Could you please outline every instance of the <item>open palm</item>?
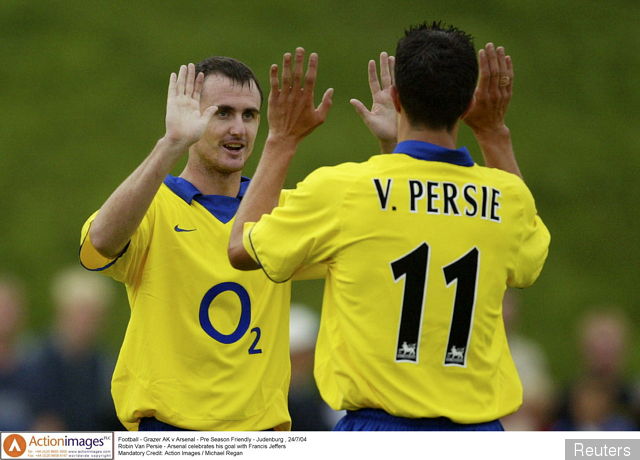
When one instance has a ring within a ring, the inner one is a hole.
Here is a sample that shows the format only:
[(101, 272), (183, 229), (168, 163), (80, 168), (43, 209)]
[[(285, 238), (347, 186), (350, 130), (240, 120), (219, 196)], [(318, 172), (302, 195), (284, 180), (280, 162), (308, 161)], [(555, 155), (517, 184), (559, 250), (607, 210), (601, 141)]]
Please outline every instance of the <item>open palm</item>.
[(217, 109), (216, 105), (208, 108), (201, 113), (200, 102), (204, 79), (204, 73), (199, 73), (196, 77), (194, 63), (187, 66), (182, 65), (178, 74), (172, 73), (170, 79), (167, 101), (166, 124), (166, 137), (176, 142), (182, 143), (186, 146), (190, 146), (201, 138), (211, 118)]
[(370, 110), (360, 101), (356, 99), (351, 99), (350, 103), (356, 108), (356, 110), (372, 133), (377, 137), (382, 144), (386, 144), (395, 145), (397, 136), (397, 113), (391, 95), (391, 88), (394, 84), (394, 57), (384, 52), (380, 56), (380, 80), (378, 79), (375, 60), (370, 60), (368, 64), (369, 85), (371, 92), (373, 102)]

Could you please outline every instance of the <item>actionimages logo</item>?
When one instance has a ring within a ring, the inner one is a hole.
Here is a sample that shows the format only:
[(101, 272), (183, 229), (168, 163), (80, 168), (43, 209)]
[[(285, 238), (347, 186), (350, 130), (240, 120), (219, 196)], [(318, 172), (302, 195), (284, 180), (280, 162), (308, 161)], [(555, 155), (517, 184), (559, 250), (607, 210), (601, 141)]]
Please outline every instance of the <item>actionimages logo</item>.
[(113, 433), (95, 432), (79, 432), (67, 433), (63, 432), (51, 433), (43, 433), (1, 433), (1, 443), (0, 458), (4, 460), (17, 459), (23, 460), (49, 458), (100, 459), (113, 459)]
[(27, 444), (25, 440), (21, 435), (17, 434), (9, 434), (4, 440), (2, 447), (4, 453), (10, 457), (15, 458), (22, 456), (25, 453)]

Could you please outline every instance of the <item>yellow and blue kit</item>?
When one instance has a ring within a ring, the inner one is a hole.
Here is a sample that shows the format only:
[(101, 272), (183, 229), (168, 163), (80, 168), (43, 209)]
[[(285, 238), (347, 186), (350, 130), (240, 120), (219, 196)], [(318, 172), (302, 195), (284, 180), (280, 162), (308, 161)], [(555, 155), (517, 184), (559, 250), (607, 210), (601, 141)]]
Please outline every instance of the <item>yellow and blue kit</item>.
[(141, 224), (132, 237), (125, 251), (115, 260), (105, 259), (92, 247), (88, 231), (96, 213), (87, 220), (82, 231), (80, 257), (84, 268), (99, 271), (125, 284), (131, 310), (129, 322), (112, 380), (112, 394), (119, 419), (127, 429), (136, 430), (141, 417), (151, 417), (173, 426), (195, 430), (227, 430), (242, 431), (291, 428), (287, 400), (290, 372), (288, 337), (290, 285), (272, 283), (261, 271), (245, 272), (232, 269), (227, 256), (228, 241), (237, 207), (250, 181), (244, 177), (237, 197), (203, 195), (189, 181), (169, 175), (157, 193)]
[(465, 148), (453, 150), (416, 140), (399, 143), (394, 153), (373, 156), (367, 161), (317, 169), (298, 185), (283, 205), (254, 223), (244, 224), (244, 247), (273, 281), (287, 281), (300, 265), (322, 263), (327, 266), (321, 325), (316, 348), (315, 377), (323, 398), (334, 410), (378, 409), (398, 418), (446, 418), (458, 424), (488, 423), (515, 411), (523, 401), (521, 384), (509, 350), (502, 317), (502, 299), (507, 286), (526, 287), (536, 280), (547, 256), (550, 235), (537, 213), (532, 195), (519, 176), (475, 164)]

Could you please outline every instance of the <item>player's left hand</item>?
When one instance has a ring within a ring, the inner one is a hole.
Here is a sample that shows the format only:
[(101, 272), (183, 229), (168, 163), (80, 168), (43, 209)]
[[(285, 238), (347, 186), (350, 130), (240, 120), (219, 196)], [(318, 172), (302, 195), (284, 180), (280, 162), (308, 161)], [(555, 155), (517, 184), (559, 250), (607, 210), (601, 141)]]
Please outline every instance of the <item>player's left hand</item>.
[(395, 84), (394, 77), (395, 56), (390, 56), (385, 52), (380, 53), (380, 81), (376, 69), (376, 64), (374, 60), (370, 60), (368, 64), (368, 77), (373, 103), (370, 111), (359, 99), (351, 99), (350, 102), (354, 107), (368, 128), (380, 142), (383, 150), (390, 152), (397, 143), (397, 113), (391, 95), (391, 87)]
[(305, 50), (298, 46), (293, 60), (291, 53), (285, 53), (283, 57), (282, 74), (282, 85), (280, 86), (277, 64), (272, 64), (270, 71), (270, 84), (271, 88), (268, 105), (269, 138), (293, 142), (296, 145), (317, 127), (324, 122), (332, 103), (333, 88), (326, 90), (318, 107), (314, 107), (314, 90), (316, 82), (318, 63), (318, 57), (316, 53), (310, 54), (306, 73), (303, 80), (303, 71)]
[(506, 55), (503, 47), (495, 47), (493, 43), (487, 43), (484, 49), (480, 50), (478, 54), (479, 62), (479, 79), (470, 108), (463, 116), (465, 123), (471, 127), (476, 135), (502, 131), (506, 129), (505, 116), (512, 95), (514, 75), (511, 57)]

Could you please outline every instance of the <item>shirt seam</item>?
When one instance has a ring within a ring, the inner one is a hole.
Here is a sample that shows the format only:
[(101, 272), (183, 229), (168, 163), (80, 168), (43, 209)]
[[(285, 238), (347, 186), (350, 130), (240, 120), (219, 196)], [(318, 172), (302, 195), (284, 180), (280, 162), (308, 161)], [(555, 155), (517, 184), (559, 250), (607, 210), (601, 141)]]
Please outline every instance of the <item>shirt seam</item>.
[(278, 284), (282, 284), (288, 282), (293, 276), (293, 274), (288, 278), (282, 281), (278, 281), (272, 278), (262, 263), (255, 247), (252, 240), (252, 233), (255, 227), (255, 223), (249, 231), (248, 238), (250, 244), (257, 263), (258, 263), (259, 267), (267, 277), (271, 281)]

